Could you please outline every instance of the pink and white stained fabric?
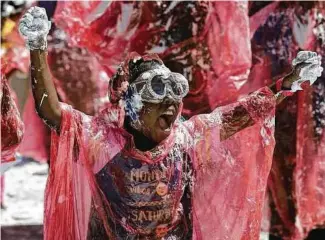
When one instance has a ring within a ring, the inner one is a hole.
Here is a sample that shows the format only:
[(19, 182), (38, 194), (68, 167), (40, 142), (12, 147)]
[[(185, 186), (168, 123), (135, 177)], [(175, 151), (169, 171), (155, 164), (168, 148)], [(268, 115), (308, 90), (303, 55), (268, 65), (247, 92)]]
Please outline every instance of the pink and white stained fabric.
[[(134, 147), (133, 138), (123, 128), (125, 111), (116, 105), (112, 105), (95, 117), (91, 117), (77, 111), (66, 105), (62, 105), (62, 117), (60, 135), (52, 131), (51, 168), (46, 190), (44, 229), (45, 239), (85, 239), (93, 237), (116, 239), (128, 237), (134, 239), (141, 234), (146, 239), (175, 237), (172, 239), (181, 239), (190, 232), (194, 239), (258, 239), (267, 178), (270, 170), (275, 141), (273, 136), (274, 128), (275, 99), (272, 92), (267, 88), (263, 88), (236, 103), (215, 110), (210, 114), (193, 116), (190, 120), (183, 122), (178, 119), (174, 125), (170, 136), (151, 151), (141, 152)], [(219, 139), (223, 116), (233, 112), (236, 106), (243, 106), (249, 113), (255, 124), (224, 141)], [(187, 174), (193, 175), (189, 184), (192, 200), (189, 208), (183, 201)], [(183, 170), (186, 165), (191, 171)]]
[(114, 73), (118, 64), (123, 61), (127, 54), (134, 51), (142, 55), (146, 53), (156, 53), (172, 71), (181, 73), (189, 80), (190, 92), (184, 100), (183, 115), (190, 116), (204, 112), (208, 112), (219, 106), (235, 101), (239, 95), (239, 91), (246, 82), (251, 64), (251, 52), (249, 30), (249, 22), (247, 8), (247, 2), (237, 2), (233, 1), (225, 2), (186, 1), (182, 2), (176, 1), (135, 1), (131, 2), (115, 1), (90, 1), (86, 2), (66, 1), (59, 1), (54, 18), (55, 23), (67, 32), (72, 43), (86, 48), (95, 54), (110, 76)]
[(10, 162), (15, 160), (15, 155), (17, 148), (21, 141), (23, 137), (24, 129), (24, 125), (21, 119), (20, 120), (20, 115), (18, 109), (16, 105), (14, 93), (10, 89), (9, 85), (5, 77), (5, 73), (6, 71), (2, 65), (1, 72), (1, 90), (0, 94), (1, 106), (1, 163), (5, 163)]

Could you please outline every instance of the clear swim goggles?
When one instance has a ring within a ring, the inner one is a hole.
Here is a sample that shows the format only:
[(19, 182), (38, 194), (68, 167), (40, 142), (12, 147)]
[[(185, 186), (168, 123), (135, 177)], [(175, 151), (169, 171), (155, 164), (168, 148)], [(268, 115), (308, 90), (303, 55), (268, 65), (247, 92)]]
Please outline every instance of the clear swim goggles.
[(162, 67), (147, 71), (141, 74), (130, 86), (135, 92), (139, 94), (144, 102), (157, 103), (163, 102), (166, 97), (176, 102), (181, 102), (183, 98), (187, 95), (189, 91), (189, 87), (187, 79), (183, 75), (178, 73), (172, 72), (166, 67)]

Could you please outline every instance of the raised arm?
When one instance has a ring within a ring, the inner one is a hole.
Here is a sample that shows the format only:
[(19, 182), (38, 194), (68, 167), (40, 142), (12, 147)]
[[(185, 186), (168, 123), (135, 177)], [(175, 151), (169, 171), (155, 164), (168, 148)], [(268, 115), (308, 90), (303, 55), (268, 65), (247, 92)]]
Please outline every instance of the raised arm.
[(308, 81), (313, 84), (321, 74), (323, 69), (321, 66), (321, 58), (314, 52), (303, 51), (298, 53), (297, 57), (293, 62), (293, 70), (291, 73), (268, 88), (264, 88), (251, 94), (243, 100), (241, 104), (228, 111), (223, 112), (221, 116), (221, 125), (220, 136), (221, 140), (224, 140), (241, 130), (254, 124), (256, 119), (252, 115), (249, 110), (250, 107), (252, 112), (257, 113), (257, 118), (263, 119), (269, 112), (270, 99), (275, 96), (276, 104), (278, 104), (283, 101), (286, 97), (291, 95), (298, 90), (303, 90), (300, 86), (303, 82)]
[[(230, 107), (229, 110), (221, 110), (220, 119), (221, 117), (220, 139), (221, 141), (227, 139), (236, 133), (242, 130), (255, 124), (258, 119), (262, 119), (272, 112), (274, 108), (274, 103), (276, 99), (273, 92), (269, 88), (265, 87), (251, 94), (233, 106)], [(282, 96), (278, 96), (283, 100)], [(214, 115), (214, 112), (210, 113)]]
[(19, 30), (26, 42), (26, 46), (30, 49), (31, 67), (31, 78), (33, 95), (35, 100), (35, 104), (36, 110), (41, 118), (50, 126), (59, 130), (61, 118), (61, 110), (57, 94), (47, 62), (47, 35), (50, 29), (51, 24), (48, 20), (45, 9), (37, 7), (31, 7), (24, 15), (20, 21)]

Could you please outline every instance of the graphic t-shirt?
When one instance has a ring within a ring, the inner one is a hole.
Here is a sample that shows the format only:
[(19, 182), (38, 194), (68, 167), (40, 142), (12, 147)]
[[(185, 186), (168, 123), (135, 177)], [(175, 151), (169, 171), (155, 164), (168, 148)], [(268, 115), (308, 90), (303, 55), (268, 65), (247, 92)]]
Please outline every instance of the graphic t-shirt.
[[(110, 210), (106, 208), (110, 229), (118, 239), (191, 239), (192, 232), (191, 213), (191, 182), (192, 176), (189, 164), (189, 157), (183, 153), (179, 147), (175, 146), (165, 159), (157, 163), (151, 164), (123, 155), (123, 153), (119, 153), (96, 174), (96, 179), (103, 193), (110, 205)], [(93, 205), (91, 212), (88, 235), (88, 239), (107, 239), (105, 230), (102, 226), (101, 221)]]
[[(63, 104), (60, 136), (54, 131), (52, 136), (51, 169), (46, 191), (44, 220), (45, 230), (44, 234), (46, 239), (54, 235), (56, 239), (64, 239), (67, 235), (74, 239), (95, 239), (185, 239), (184, 234), (188, 225), (184, 219), (191, 219), (189, 229), (193, 229), (193, 239), (255, 239), (259, 236), (261, 212), (265, 194), (265, 188), (272, 160), (274, 145), (274, 116), (275, 96), (268, 88), (263, 88), (231, 105), (218, 108), (210, 114), (196, 116), (185, 122), (176, 122), (168, 138), (150, 151), (143, 152), (135, 148), (133, 138), (123, 127), (125, 116), (120, 106), (112, 106), (95, 118), (84, 115)], [(188, 217), (188, 207), (185, 203), (186, 190), (183, 167), (187, 161), (183, 154), (187, 154), (195, 172), (194, 176), (195, 182), (191, 197), (192, 219)], [(228, 126), (246, 127), (251, 118), (256, 124), (237, 133), (228, 139), (221, 141), (221, 132)], [(161, 206), (133, 206), (132, 204), (156, 202), (171, 194), (176, 204), (165, 203)], [(162, 172), (166, 169), (171, 171), (160, 175), (159, 180), (148, 179), (145, 175), (155, 169)], [(166, 221), (166, 214), (161, 218), (162, 211), (172, 207), (172, 212), (180, 213), (172, 216), (174, 221)], [(239, 121), (236, 117), (240, 106), (245, 108), (250, 115)], [(156, 189), (161, 181), (169, 187), (166, 192), (164, 184), (158, 195)], [(153, 218), (153, 212), (161, 210), (160, 217)], [(174, 233), (180, 227), (184, 227), (185, 231), (180, 234)], [(134, 210), (123, 216), (123, 208)], [(104, 226), (109, 238), (104, 234), (99, 235)], [(231, 125), (227, 124), (232, 115), (235, 123)], [(138, 232), (143, 229), (151, 233), (147, 235)], [(165, 233), (165, 237), (158, 237), (156, 232)], [(130, 187), (141, 187), (139, 193)], [(164, 224), (172, 228), (167, 233)], [(151, 193), (143, 188), (148, 188), (156, 193)], [(124, 208), (116, 206), (117, 200)], [(122, 176), (118, 180), (117, 173)], [(181, 181), (174, 181), (180, 177)], [(164, 182), (164, 178), (170, 181)], [(130, 179), (132, 173), (134, 178)]]

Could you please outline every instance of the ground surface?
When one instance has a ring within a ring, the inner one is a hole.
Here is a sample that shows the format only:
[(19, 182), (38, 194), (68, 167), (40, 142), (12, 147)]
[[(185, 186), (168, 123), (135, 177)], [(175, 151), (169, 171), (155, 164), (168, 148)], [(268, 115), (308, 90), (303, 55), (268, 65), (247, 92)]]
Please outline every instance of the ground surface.
[(6, 208), (1, 211), (1, 218), (0, 222), (1, 226), (1, 239), (5, 240), (9, 240), (13, 239), (18, 240), (35, 240), (42, 239), (43, 206), (44, 192), (47, 176), (48, 169), (47, 164), (39, 164), (36, 162), (27, 161), (10, 168), (5, 174), (5, 191), (4, 204)]
[[(0, 222), (1, 226), (1, 240), (42, 240), (43, 238), (42, 226), (43, 218), (43, 206), (44, 192), (48, 170), (47, 164), (39, 164), (36, 162), (26, 161), (9, 169), (5, 174), (5, 194), (4, 203), (7, 208), (1, 211), (1, 218)], [(311, 233), (307, 240), (318, 240), (325, 239), (325, 230), (316, 230)], [(282, 239), (273, 236), (269, 237), (267, 233), (261, 233), (260, 240), (280, 240)]]

